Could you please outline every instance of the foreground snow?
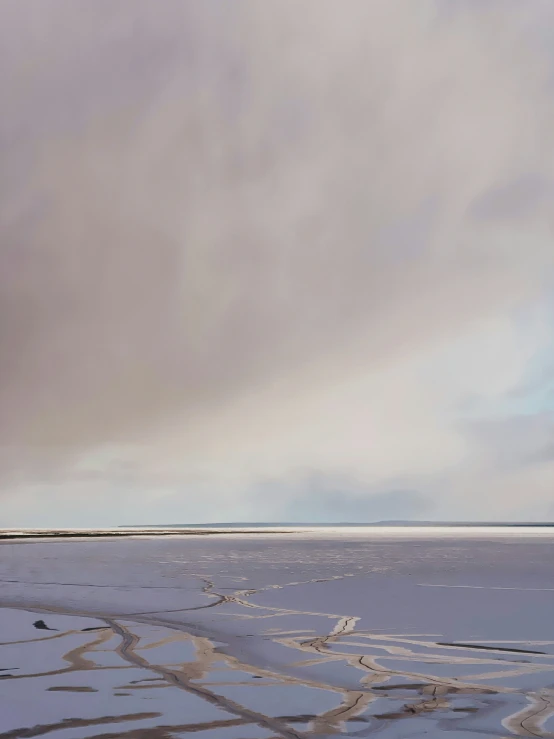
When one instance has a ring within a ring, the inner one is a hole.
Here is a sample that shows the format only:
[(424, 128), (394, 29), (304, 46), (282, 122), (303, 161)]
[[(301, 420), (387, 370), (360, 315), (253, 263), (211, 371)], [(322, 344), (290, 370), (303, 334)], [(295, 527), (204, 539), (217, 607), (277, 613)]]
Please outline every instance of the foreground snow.
[(425, 535), (375, 536), (349, 531), (261, 535), (197, 536), (111, 540), (0, 542), (0, 739), (47, 735), (53, 739), (109, 736), (148, 739), (186, 736), (191, 732), (218, 739), (381, 734), (385, 737), (433, 737), (450, 730), (452, 739), (473, 736), (552, 736), (554, 721), (554, 574), (552, 570), (554, 536), (516, 533), (488, 538), (486, 532), (458, 533), (425, 530)]

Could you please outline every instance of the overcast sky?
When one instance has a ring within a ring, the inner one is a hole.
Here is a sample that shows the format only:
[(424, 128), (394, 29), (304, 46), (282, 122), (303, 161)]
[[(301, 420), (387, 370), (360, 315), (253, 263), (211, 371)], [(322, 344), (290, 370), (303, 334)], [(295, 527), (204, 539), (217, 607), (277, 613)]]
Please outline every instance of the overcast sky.
[(0, 15), (0, 526), (98, 525), (214, 521), (366, 521), (391, 518), (537, 520), (554, 517), (554, 32), (554, 4), (549, 0), (263, 0), (48, 0), (2, 0)]

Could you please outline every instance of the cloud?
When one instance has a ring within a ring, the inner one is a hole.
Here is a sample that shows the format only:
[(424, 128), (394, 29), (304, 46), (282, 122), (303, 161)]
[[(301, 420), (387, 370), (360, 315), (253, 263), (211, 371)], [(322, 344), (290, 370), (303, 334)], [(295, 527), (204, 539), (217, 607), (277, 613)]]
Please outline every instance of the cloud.
[(296, 522), (315, 523), (337, 522), (358, 523), (398, 520), (415, 520), (433, 517), (433, 502), (417, 491), (394, 488), (394, 480), (389, 483), (390, 489), (385, 491), (375, 490), (360, 482), (346, 477), (323, 476), (315, 474), (288, 483), (282, 480), (276, 480), (257, 491), (256, 502), (258, 506), (260, 493), (266, 498), (270, 495), (274, 501), (271, 519)]
[(471, 210), (474, 218), (491, 219), (499, 218), (516, 219), (525, 215), (545, 202), (552, 199), (552, 183), (536, 173), (528, 173), (519, 176), (513, 181), (500, 187), (496, 187), (485, 193), (473, 203)]
[[(485, 403), (522, 381), (529, 357), (544, 344), (544, 317), (538, 316), (522, 353), (514, 316), (523, 306), (544, 303), (545, 278), (552, 266), (553, 98), (548, 86), (552, 64), (539, 31), (552, 14), (549, 5), (459, 3), (454, 13), (445, 2), (351, 1), (346, 12), (334, 2), (278, 0), (199, 4), (118, 0), (76, 3), (60, 0), (32, 8), (10, 0), (2, 5), (0, 87), (4, 99), (0, 143), (5, 159), (0, 186), (0, 446), (4, 497), (26, 484), (76, 479), (81, 465), (104, 449), (126, 450), (138, 498), (147, 506), (149, 481), (162, 478), (169, 490), (188, 490), (200, 480), (246, 511), (246, 492), (260, 480), (309, 468), (363, 479), (372, 490), (401, 475), (417, 482), (473, 462), (471, 443), (458, 426), (455, 412), (470, 395)], [(480, 361), (490, 342), (504, 352)], [(102, 475), (118, 481), (113, 469), (100, 465)]]

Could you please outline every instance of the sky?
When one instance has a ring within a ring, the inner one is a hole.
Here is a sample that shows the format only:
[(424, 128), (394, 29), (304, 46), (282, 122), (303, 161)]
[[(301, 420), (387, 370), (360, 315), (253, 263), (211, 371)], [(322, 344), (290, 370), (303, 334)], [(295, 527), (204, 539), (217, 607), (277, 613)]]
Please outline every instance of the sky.
[(554, 520), (554, 12), (552, 0), (348, 0), (209, 0), (48, 0), (3, 0), (0, 14), (0, 526), (96, 526), (217, 521)]

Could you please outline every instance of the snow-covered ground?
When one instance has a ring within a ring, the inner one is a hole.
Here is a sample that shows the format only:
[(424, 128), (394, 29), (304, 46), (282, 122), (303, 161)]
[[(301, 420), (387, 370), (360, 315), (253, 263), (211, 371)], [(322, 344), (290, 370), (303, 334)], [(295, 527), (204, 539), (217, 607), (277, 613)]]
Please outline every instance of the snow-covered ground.
[(0, 539), (40, 538), (119, 537), (206, 535), (233, 536), (265, 536), (285, 533), (313, 538), (350, 538), (354, 536), (417, 538), (426, 538), (431, 531), (431, 536), (452, 537), (504, 537), (516, 532), (519, 536), (544, 537), (554, 537), (554, 525), (480, 525), (476, 526), (456, 525), (398, 525), (367, 524), (356, 526), (351, 524), (341, 525), (278, 524), (268, 525), (255, 523), (251, 525), (210, 525), (167, 527), (136, 527), (129, 526), (113, 528), (62, 528), (58, 529), (44, 528), (0, 528)]
[(470, 737), (554, 736), (554, 535), (543, 530), (457, 531), (326, 530), (277, 534), (9, 541), (0, 542), (0, 739), (122, 737), (130, 739), (166, 739), (194, 734), (221, 739), (326, 736), (434, 737), (449, 730), (451, 739)]

